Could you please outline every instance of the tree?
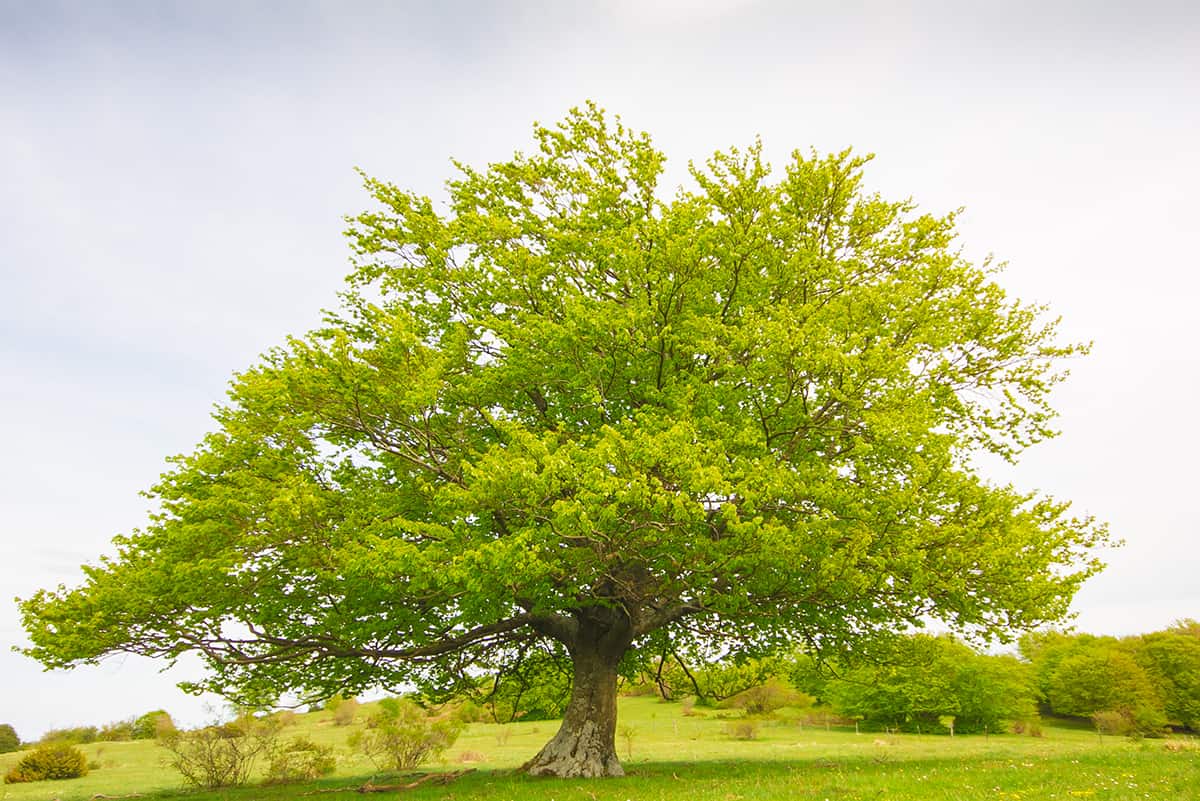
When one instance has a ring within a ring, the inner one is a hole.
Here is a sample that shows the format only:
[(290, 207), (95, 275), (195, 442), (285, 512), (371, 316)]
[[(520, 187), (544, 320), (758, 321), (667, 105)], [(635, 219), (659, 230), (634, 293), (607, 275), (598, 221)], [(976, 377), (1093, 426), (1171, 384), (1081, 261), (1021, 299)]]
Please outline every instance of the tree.
[(1119, 643), (1097, 640), (1077, 649), (1062, 660), (1051, 677), (1047, 691), (1047, 700), (1055, 714), (1088, 717), (1102, 711), (1117, 711), (1132, 717), (1139, 710), (1157, 710), (1157, 729), (1161, 729), (1166, 720), (1161, 711), (1163, 704), (1152, 679)]
[(1004, 722), (1031, 717), (1036, 711), (1036, 689), (1032, 668), (1010, 656), (990, 656), (977, 653), (968, 646), (949, 637), (916, 636), (900, 645), (899, 652), (885, 664), (860, 665), (827, 682), (824, 688), (825, 695), (842, 714), (863, 719), (869, 724), (930, 733), (941, 730), (969, 733), (1002, 730)]
[(0, 753), (5, 753), (19, 750), (21, 743), (20, 739), (12, 725), (6, 723), (0, 725)]
[(32, 656), (49, 666), (71, 666), (118, 650), (171, 659), (196, 650), (211, 668), (201, 687), (232, 696), (290, 691), (312, 698), (379, 685), (439, 687), (505, 669), (542, 640), (571, 661), (573, 690), (560, 730), (527, 766), (535, 775), (620, 775), (614, 741), (617, 675), (639, 650), (753, 654), (799, 644), (824, 654), (842, 654), (870, 639), (934, 617), (956, 630), (991, 638), (1060, 618), (1080, 583), (1100, 567), (1092, 550), (1107, 540), (1102, 526), (1069, 517), (1065, 504), (986, 483), (968, 460), (978, 450), (1010, 458), (1052, 433), (1048, 395), (1064, 359), (1087, 348), (1060, 342), (1043, 309), (1007, 299), (988, 265), (970, 265), (954, 248), (954, 218), (918, 214), (911, 202), (888, 202), (862, 189), (863, 157), (796, 154), (772, 182), (759, 145), (718, 153), (691, 173), (696, 186), (667, 199), (658, 191), (665, 158), (649, 141), (589, 104), (554, 127), (535, 127), (537, 151), (479, 170), (461, 166), (444, 206), (376, 179), (364, 180), (378, 206), (349, 223), (355, 270), (324, 327), (274, 350), (235, 380), (212, 433), (151, 489), (158, 508), (144, 529), (116, 538), (117, 554), (89, 567), (82, 587), (38, 592), (21, 604)]
[(1158, 685), (1164, 702), (1164, 712), (1170, 722), (1187, 727), (1193, 731), (1200, 731), (1200, 622), (1193, 620), (1182, 620), (1165, 630), (1140, 636), (1134, 657)]
[(133, 723), (131, 733), (133, 739), (153, 739), (159, 737), (168, 732), (176, 730), (174, 723), (168, 712), (160, 709), (148, 712), (137, 718)]

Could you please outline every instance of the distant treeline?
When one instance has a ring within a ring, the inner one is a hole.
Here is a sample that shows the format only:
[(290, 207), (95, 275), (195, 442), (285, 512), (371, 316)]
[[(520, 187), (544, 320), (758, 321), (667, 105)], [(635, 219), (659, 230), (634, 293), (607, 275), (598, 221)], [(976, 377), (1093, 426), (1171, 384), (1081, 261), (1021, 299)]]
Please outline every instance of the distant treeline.
[(1019, 641), (1019, 655), (985, 655), (949, 636), (916, 635), (902, 638), (868, 658), (840, 664), (819, 664), (808, 655), (732, 660), (701, 666), (690, 665), (676, 656), (650, 664), (630, 689), (635, 692), (655, 691), (667, 699), (695, 696), (702, 705), (744, 705), (744, 694), (775, 681), (807, 696), (813, 707), (826, 709), (838, 718), (872, 728), (920, 732), (1038, 732), (1040, 714), (1087, 720), (1103, 733), (1155, 736), (1172, 729), (1200, 731), (1200, 623), (1187, 619), (1162, 631), (1122, 638), (1052, 632), (1028, 634)]
[[(873, 650), (872, 656), (838, 664), (820, 663), (804, 653), (754, 658), (732, 658), (706, 663), (681, 657), (677, 652), (626, 670), (625, 693), (657, 694), (667, 700), (741, 709), (748, 715), (770, 715), (785, 707), (804, 710), (808, 720), (878, 729), (930, 733), (1040, 733), (1040, 715), (1081, 719), (1106, 734), (1158, 736), (1173, 730), (1200, 732), (1200, 622), (1186, 619), (1162, 631), (1121, 638), (1047, 631), (1021, 637), (1018, 655), (986, 655), (949, 636), (912, 635)], [(417, 700), (464, 703), (478, 710), (477, 718), (499, 721), (551, 719), (561, 716), (570, 692), (569, 662), (549, 650), (532, 655), (515, 669), (497, 675), (475, 676), (452, 690), (426, 693)], [(81, 743), (156, 738), (176, 728), (166, 711), (158, 710), (107, 725), (56, 729), (46, 732), (39, 743)], [(353, 722), (358, 703), (338, 697), (327, 703), (339, 724)], [(20, 747), (20, 741), (10, 724), (0, 724), (0, 753)]]
[[(166, 710), (155, 710), (141, 715), (99, 726), (91, 725), (50, 729), (43, 734), (36, 744), (50, 744), (55, 743), (77, 745), (98, 742), (125, 741), (156, 738), (169, 731), (175, 731), (175, 724)], [(0, 724), (0, 753), (17, 750), (23, 744), (10, 724)]]

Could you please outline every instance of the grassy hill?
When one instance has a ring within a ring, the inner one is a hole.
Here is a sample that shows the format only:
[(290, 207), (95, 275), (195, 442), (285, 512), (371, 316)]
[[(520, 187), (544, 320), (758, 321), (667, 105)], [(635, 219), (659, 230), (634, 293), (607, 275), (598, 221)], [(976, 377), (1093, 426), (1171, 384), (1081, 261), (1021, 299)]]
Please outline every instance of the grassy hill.
[[(732, 719), (708, 709), (705, 716), (683, 717), (680, 705), (661, 703), (652, 698), (621, 699), (618, 746), (629, 777), (599, 781), (533, 779), (510, 772), (538, 750), (557, 728), (557, 723), (472, 724), (442, 759), (427, 770), (477, 769), (447, 787), (422, 787), (402, 794), (407, 799), (578, 801), (750, 801), (772, 799), (861, 800), (870, 799), (1131, 799), (1200, 799), (1200, 744), (1189, 740), (1181, 751), (1169, 751), (1162, 740), (1134, 742), (1075, 729), (1046, 726), (1044, 737), (882, 735), (767, 721), (760, 724), (755, 740), (734, 740), (726, 731)], [(283, 731), (285, 737), (304, 735), (337, 748), (338, 768), (333, 776), (313, 784), (235, 789), (211, 793), (185, 791), (177, 774), (163, 763), (163, 750), (152, 741), (94, 743), (81, 748), (100, 767), (81, 779), (0, 786), (2, 801), (80, 801), (97, 796), (186, 794), (189, 801), (292, 799), (321, 790), (345, 789), (319, 795), (324, 800), (362, 798), (352, 789), (377, 775), (371, 763), (345, 746), (350, 732), (362, 726), (371, 705), (364, 705), (353, 726), (335, 726), (331, 712), (305, 713)], [(20, 753), (0, 755), (0, 772), (5, 772), (20, 759)]]

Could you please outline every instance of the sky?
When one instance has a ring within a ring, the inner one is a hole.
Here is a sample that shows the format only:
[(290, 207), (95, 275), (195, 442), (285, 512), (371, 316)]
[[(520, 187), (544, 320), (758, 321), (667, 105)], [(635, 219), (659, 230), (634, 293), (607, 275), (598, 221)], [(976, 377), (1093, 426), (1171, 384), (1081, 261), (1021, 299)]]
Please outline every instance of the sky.
[(1194, 412), (1200, 381), (1193, 308), (1200, 291), (1196, 237), (1200, 195), (1200, 6), (1190, 2), (869, 2), (621, 0), (610, 2), (0, 2), (0, 441), (7, 450), (0, 469), (0, 718), (29, 740), (48, 728), (111, 721), (161, 707), (191, 725), (219, 714), (219, 699), (187, 697), (174, 686), (200, 670), (187, 659), (172, 669), (135, 657), (115, 657), (95, 667), (49, 672), (9, 648), (25, 642), (12, 597), (81, 580), (79, 566), (111, 551), (110, 538), (144, 524), (148, 503), (140, 494), (166, 469), (165, 457), (189, 451), (213, 425), (209, 416), (231, 377), (268, 348), (315, 325), (349, 271), (342, 217), (370, 207), (354, 168), (438, 198), (456, 160), (479, 166), (531, 146), (532, 121), (552, 122), (590, 98), (652, 137), (669, 158), (666, 187), (685, 180), (687, 162), (761, 135), (767, 155), (780, 165), (794, 148), (874, 152), (866, 184), (889, 198), (911, 197), (926, 212), (965, 209), (958, 225), (964, 254), (1008, 262), (1000, 283), (1014, 296), (1050, 306), (1066, 339), (1095, 343), (1055, 396), (1062, 436), (1028, 451), (1017, 466), (984, 465), (994, 478), (1070, 500), (1126, 541), (1074, 601), (1078, 630), (1121, 635), (1150, 631), (1200, 612), (1200, 551), (1194, 510), (1200, 437)]

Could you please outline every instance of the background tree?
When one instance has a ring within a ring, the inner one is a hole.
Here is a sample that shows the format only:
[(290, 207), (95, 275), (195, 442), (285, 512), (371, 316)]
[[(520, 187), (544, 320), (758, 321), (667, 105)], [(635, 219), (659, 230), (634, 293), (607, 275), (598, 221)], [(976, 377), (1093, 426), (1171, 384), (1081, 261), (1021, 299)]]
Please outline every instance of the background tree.
[(153, 739), (159, 737), (168, 732), (174, 731), (176, 727), (169, 713), (162, 709), (148, 712), (140, 716), (134, 721), (131, 732), (133, 739)]
[(589, 105), (554, 127), (535, 127), (536, 151), (481, 170), (461, 166), (444, 205), (371, 178), (365, 181), (379, 208), (354, 218), (348, 231), (357, 261), (341, 303), (323, 328), (276, 349), (235, 380), (214, 432), (151, 490), (159, 507), (146, 528), (115, 540), (118, 554), (86, 568), (82, 587), (39, 592), (21, 604), (32, 656), (51, 666), (70, 666), (118, 650), (169, 658), (197, 650), (212, 668), (202, 687), (225, 694), (295, 691), (311, 696), (414, 681), (427, 688), (453, 685), (466, 670), (504, 671), (536, 641), (553, 640), (571, 664), (573, 688), (560, 730), (527, 767), (534, 774), (593, 776), (621, 774), (614, 746), (617, 675), (638, 649), (752, 653), (797, 643), (833, 655), (928, 618), (986, 638), (1060, 618), (1080, 583), (1099, 568), (1090, 550), (1105, 540), (1102, 528), (1068, 517), (1065, 504), (988, 484), (972, 470), (968, 455), (979, 449), (1010, 458), (1051, 433), (1048, 392), (1063, 375), (1056, 363), (1082, 349), (1059, 343), (1039, 308), (1008, 300), (988, 267), (966, 263), (954, 243), (954, 216), (933, 217), (862, 190), (863, 157), (795, 154), (774, 181), (758, 147), (718, 153), (691, 173), (696, 186), (667, 198), (657, 187), (665, 158), (649, 141)]
[(0, 753), (5, 753), (19, 750), (21, 743), (20, 739), (12, 725), (6, 723), (0, 725)]
[(1141, 636), (1134, 657), (1155, 682), (1163, 702), (1163, 710), (1168, 721), (1173, 724), (1186, 727), (1194, 731), (1200, 731), (1200, 623), (1191, 619), (1181, 621), (1165, 630)]
[(949, 730), (946, 720), (952, 720), (955, 732), (966, 733), (1003, 731), (1005, 722), (1032, 717), (1036, 712), (1037, 689), (1032, 668), (1010, 656), (990, 656), (977, 653), (968, 646), (949, 637), (916, 636), (901, 644), (886, 664), (864, 664), (846, 671), (823, 685), (823, 697), (842, 714), (862, 719), (867, 725), (930, 733)]
[(1200, 625), (1186, 619), (1162, 631), (1119, 639), (1085, 634), (1073, 635), (1052, 631), (1034, 633), (1021, 638), (1021, 654), (1033, 664), (1047, 710), (1058, 715), (1094, 718), (1098, 713), (1110, 713), (1111, 729), (1138, 734), (1159, 734), (1166, 724), (1200, 730)]

